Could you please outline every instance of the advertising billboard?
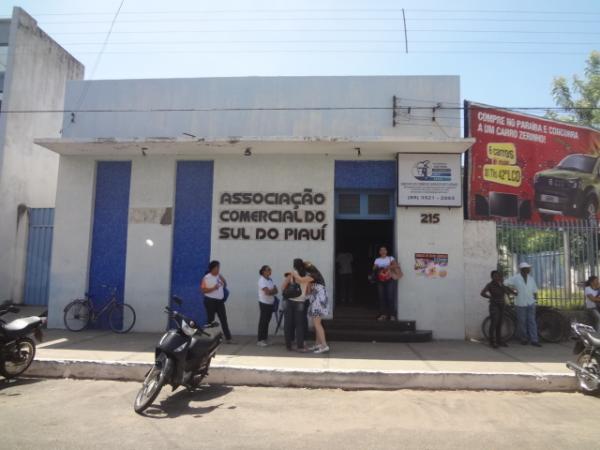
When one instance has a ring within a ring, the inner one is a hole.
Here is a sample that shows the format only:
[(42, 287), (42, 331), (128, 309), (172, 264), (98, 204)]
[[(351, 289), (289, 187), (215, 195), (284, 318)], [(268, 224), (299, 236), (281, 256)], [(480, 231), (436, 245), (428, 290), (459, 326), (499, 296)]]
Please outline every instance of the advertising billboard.
[(537, 222), (569, 218), (597, 220), (600, 209), (600, 132), (588, 128), (474, 103), (467, 103), (465, 134), (477, 140), (468, 153), (467, 166), (468, 212), (468, 219), (510, 219)]

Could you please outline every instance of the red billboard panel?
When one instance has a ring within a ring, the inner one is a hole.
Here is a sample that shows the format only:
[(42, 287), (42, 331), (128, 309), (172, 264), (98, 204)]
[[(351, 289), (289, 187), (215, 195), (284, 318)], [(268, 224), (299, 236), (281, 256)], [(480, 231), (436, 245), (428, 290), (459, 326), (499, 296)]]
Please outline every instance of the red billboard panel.
[(590, 219), (598, 217), (600, 212), (600, 131), (483, 105), (470, 103), (466, 111), (468, 136), (477, 140), (469, 151), (468, 162), (468, 218), (473, 219), (511, 219), (536, 222), (568, 218)]

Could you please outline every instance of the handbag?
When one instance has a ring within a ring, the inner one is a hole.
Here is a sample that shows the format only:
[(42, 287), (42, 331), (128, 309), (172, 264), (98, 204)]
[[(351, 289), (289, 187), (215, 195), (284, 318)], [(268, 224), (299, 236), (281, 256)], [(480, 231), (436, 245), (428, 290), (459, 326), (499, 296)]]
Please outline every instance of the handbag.
[(284, 290), (283, 289), (282, 295), (284, 299), (290, 299), (300, 297), (302, 294), (302, 290), (299, 284), (297, 283), (293, 283), (293, 282), (288, 284)]
[(388, 268), (383, 268), (378, 271), (377, 277), (378, 281), (382, 282), (386, 282), (392, 279), (390, 271)]
[(223, 287), (223, 302), (226, 302), (228, 298), (230, 293), (229, 290), (225, 287)]

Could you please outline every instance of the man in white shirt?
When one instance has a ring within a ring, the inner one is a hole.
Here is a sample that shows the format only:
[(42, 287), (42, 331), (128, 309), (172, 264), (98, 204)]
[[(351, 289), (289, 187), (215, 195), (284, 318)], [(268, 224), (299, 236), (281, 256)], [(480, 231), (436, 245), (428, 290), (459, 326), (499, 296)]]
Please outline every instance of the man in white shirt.
[(340, 293), (339, 299), (341, 303), (352, 303), (352, 288), (351, 290), (353, 269), (352, 265), (353, 263), (353, 255), (348, 252), (342, 252), (337, 255), (336, 260), (338, 270)]
[(520, 273), (512, 276), (504, 283), (518, 291), (515, 300), (515, 308), (517, 316), (518, 326), (518, 335), (522, 345), (526, 345), (530, 342), (532, 346), (541, 347), (538, 337), (536, 320), (537, 286), (534, 279), (530, 274), (531, 266), (525, 262), (520, 262), (519, 267)]

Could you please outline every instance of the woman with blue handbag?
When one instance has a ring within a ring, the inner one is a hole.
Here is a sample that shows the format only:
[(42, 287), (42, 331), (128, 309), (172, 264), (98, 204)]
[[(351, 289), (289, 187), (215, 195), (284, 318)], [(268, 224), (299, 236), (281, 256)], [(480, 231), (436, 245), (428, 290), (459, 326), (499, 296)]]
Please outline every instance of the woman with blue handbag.
[(218, 317), (227, 344), (233, 344), (232, 337), (228, 325), (225, 306), (225, 302), (229, 294), (226, 281), (220, 273), (220, 262), (215, 260), (209, 263), (208, 269), (201, 282), (200, 290), (204, 295), (204, 305), (206, 310), (207, 320), (208, 323), (214, 322), (215, 313)]
[(275, 299), (275, 295), (278, 291), (271, 277), (272, 271), (270, 267), (265, 265), (259, 269), (258, 292), (258, 297), (260, 314), (258, 328), (258, 335), (257, 346), (264, 347), (268, 346), (268, 329), (274, 311)]

